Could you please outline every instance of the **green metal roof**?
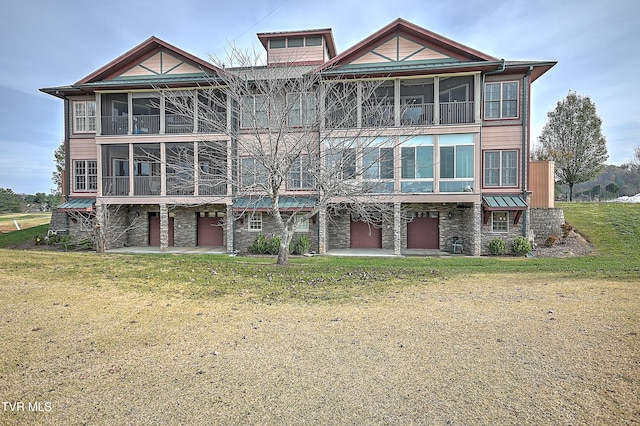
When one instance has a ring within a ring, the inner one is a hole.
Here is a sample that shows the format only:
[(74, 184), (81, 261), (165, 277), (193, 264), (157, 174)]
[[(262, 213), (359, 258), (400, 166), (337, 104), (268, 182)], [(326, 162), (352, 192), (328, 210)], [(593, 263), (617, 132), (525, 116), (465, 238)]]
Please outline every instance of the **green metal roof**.
[(93, 210), (93, 206), (97, 200), (94, 198), (70, 198), (70, 199), (58, 207), (58, 210), (65, 211), (89, 211)]
[(527, 204), (520, 196), (516, 195), (505, 195), (503, 196), (483, 196), (483, 205), (486, 210), (527, 210)]
[[(278, 204), (280, 210), (308, 210), (314, 207), (317, 200), (315, 197), (301, 197), (287, 196), (285, 197), (280, 197)], [(236, 210), (254, 210), (259, 211), (270, 210), (272, 206), (271, 200), (269, 198), (259, 197), (242, 197), (237, 199), (233, 207)]]

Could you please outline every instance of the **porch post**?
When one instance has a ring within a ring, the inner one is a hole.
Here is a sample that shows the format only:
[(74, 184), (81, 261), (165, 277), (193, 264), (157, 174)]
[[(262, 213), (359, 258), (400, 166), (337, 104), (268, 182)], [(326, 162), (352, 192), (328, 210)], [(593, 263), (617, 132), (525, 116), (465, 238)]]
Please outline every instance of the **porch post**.
[(160, 251), (164, 252), (168, 251), (169, 239), (169, 225), (168, 208), (166, 204), (160, 204)]
[(322, 255), (326, 254), (328, 248), (327, 245), (327, 238), (326, 215), (326, 208), (321, 208), (318, 212), (318, 254)]
[(440, 79), (439, 81), (439, 76), (435, 76), (434, 79), (434, 103), (433, 120), (434, 124), (440, 124), (440, 115), (439, 94), (440, 89), (439, 87)]
[(394, 255), (398, 256), (401, 255), (402, 244), (401, 233), (401, 203), (395, 201), (394, 206)]
[(234, 224), (233, 205), (229, 203), (226, 207), (226, 220), (225, 224), (226, 238), (226, 244), (227, 252), (231, 253), (235, 250), (234, 245), (235, 245), (234, 236)]

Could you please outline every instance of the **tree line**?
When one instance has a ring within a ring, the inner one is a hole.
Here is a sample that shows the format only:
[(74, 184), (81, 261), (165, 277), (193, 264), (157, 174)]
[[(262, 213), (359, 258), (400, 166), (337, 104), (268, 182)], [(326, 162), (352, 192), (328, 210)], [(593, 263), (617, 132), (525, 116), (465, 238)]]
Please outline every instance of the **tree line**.
[(27, 211), (51, 211), (59, 205), (61, 201), (61, 197), (59, 195), (51, 194), (46, 194), (41, 192), (34, 194), (15, 194), (11, 188), (0, 188), (0, 214), (11, 213), (19, 213)]

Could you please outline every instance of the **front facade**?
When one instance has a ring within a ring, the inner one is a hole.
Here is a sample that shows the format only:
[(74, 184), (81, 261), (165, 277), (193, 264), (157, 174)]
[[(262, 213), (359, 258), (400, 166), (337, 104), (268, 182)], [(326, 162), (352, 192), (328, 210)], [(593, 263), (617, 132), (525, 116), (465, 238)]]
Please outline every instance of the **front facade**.
[[(299, 67), (298, 77), (311, 73), (322, 81), (313, 103), (300, 94), (286, 94), (286, 102), (300, 102), (298, 124), (305, 120), (305, 110), (328, 108), (330, 94), (351, 86), (349, 102), (341, 102), (341, 110), (324, 111), (315, 131), (318, 141), (328, 140), (337, 130), (347, 139), (358, 139), (366, 131), (385, 141), (366, 149), (344, 148), (341, 155), (348, 160), (342, 177), (364, 187), (375, 182), (376, 191), (368, 197), (388, 206), (387, 213), (365, 221), (343, 200), (335, 198), (336, 209), (324, 207), (297, 225), (296, 233), (308, 236), (314, 250), (321, 253), (334, 249), (383, 248), (398, 254), (414, 249), (455, 251), (473, 255), (486, 254), (489, 241), (496, 236), (508, 240), (530, 233), (529, 118), (531, 84), (556, 63), (549, 61), (512, 62), (500, 60), (398, 19), (341, 54), (336, 53), (331, 29), (257, 34), (267, 53), (267, 69), (279, 67)], [(41, 89), (64, 100), (66, 169), (64, 176), (66, 203), (55, 213), (51, 228), (76, 234), (83, 231), (81, 218), (106, 211), (115, 225), (108, 246), (219, 246), (225, 251), (246, 251), (259, 232), (268, 235), (277, 232), (267, 205), (240, 194), (236, 182), (257, 178), (255, 159), (243, 155), (229, 129), (245, 133), (260, 132), (254, 124), (244, 122), (242, 113), (234, 114), (234, 102), (221, 85), (220, 73), (228, 72), (153, 37), (74, 85)], [(312, 156), (288, 171), (287, 186), (279, 205), (284, 214), (299, 214), (312, 210), (319, 195), (307, 172)], [(251, 98), (250, 110), (270, 115), (258, 94)], [(218, 91), (223, 102), (212, 106), (208, 94)], [(373, 105), (362, 94), (373, 81)]]

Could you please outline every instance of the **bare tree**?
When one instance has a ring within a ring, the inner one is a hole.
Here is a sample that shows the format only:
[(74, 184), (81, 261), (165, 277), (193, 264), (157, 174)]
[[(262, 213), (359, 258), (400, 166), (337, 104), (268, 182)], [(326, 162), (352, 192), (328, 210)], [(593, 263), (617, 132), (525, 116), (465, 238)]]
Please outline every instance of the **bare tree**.
[[(276, 66), (261, 66), (259, 54), (230, 47), (225, 64), (214, 59), (215, 63), (224, 70), (209, 87), (200, 87), (196, 96), (177, 91), (166, 93), (167, 112), (187, 121), (194, 116), (199, 130), (225, 135), (230, 141), (228, 145), (205, 138), (198, 145), (197, 181), (200, 195), (216, 195), (229, 184), (234, 200), (241, 200), (242, 213), (250, 214), (259, 208), (266, 209), (276, 222), (279, 232), (280, 244), (277, 262), (284, 265), (288, 262), (289, 246), (298, 225), (321, 212), (349, 209), (353, 215), (375, 227), (382, 218), (394, 212), (390, 196), (393, 191), (394, 167), (394, 147), (411, 136), (411, 131), (405, 128), (403, 134), (398, 127), (391, 137), (384, 134), (402, 114), (393, 104), (393, 86), (383, 86), (382, 80), (352, 80), (337, 77), (325, 78), (312, 67), (295, 65), (295, 60)], [(176, 187), (192, 188), (194, 178), (190, 169), (182, 167), (174, 158), (185, 158), (184, 164), (192, 164), (193, 149), (186, 146), (167, 155), (167, 175), (171, 174)], [(287, 212), (282, 211), (280, 205), (285, 198), (288, 202)], [(227, 162), (221, 159), (230, 159), (232, 167), (225, 169)]]
[(121, 205), (104, 205), (96, 207), (95, 212), (75, 212), (67, 213), (76, 228), (74, 235), (79, 236), (84, 235), (91, 240), (97, 253), (104, 253), (110, 247), (114, 245), (131, 231), (139, 228), (145, 225), (138, 214), (129, 212), (128, 207)]

